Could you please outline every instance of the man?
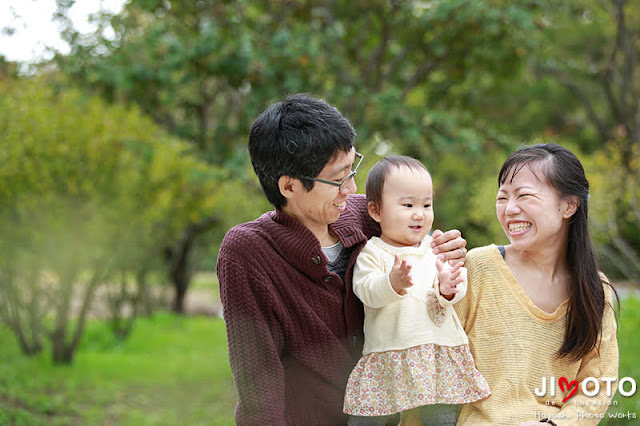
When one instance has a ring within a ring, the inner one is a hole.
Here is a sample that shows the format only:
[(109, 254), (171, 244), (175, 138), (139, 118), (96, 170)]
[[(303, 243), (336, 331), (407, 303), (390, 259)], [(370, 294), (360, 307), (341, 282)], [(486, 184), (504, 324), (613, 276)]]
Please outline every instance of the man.
[[(237, 425), (286, 425), (346, 424), (347, 418), (342, 412), (344, 392), (348, 377), (362, 351), (362, 305), (352, 292), (351, 282), (352, 268), (358, 253), (370, 237), (379, 234), (379, 227), (368, 215), (365, 197), (357, 194), (354, 179), (363, 157), (354, 150), (355, 132), (350, 122), (335, 108), (321, 100), (302, 95), (292, 95), (266, 109), (252, 124), (249, 136), (249, 150), (253, 166), (267, 197), (275, 209), (250, 222), (231, 228), (222, 242), (217, 265), (228, 343), (230, 363), (239, 399), (235, 414)], [(434, 232), (437, 251), (447, 259), (464, 259), (466, 242), (457, 230), (444, 233)]]

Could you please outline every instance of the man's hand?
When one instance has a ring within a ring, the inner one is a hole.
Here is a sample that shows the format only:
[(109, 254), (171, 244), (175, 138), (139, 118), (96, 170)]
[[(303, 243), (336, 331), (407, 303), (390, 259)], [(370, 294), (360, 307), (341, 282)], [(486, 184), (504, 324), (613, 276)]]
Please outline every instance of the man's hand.
[(395, 290), (397, 294), (402, 295), (406, 294), (406, 289), (413, 285), (412, 279), (410, 273), (411, 269), (411, 265), (407, 263), (406, 259), (401, 259), (399, 255), (395, 254), (395, 262), (389, 275), (389, 279), (393, 289)]
[(452, 266), (460, 262), (465, 262), (467, 251), (466, 246), (467, 242), (461, 235), (459, 230), (454, 229), (444, 232), (435, 229), (432, 234), (432, 240), (431, 247), (440, 260), (449, 262)]

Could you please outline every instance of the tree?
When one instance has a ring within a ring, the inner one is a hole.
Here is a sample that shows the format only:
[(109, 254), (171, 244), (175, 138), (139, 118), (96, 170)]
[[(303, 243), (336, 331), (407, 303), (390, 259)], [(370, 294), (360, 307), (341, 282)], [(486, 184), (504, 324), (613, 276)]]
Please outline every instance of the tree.
[(25, 353), (36, 353), (43, 347), (42, 338), (51, 340), (54, 363), (70, 363), (80, 340), (97, 288), (111, 284), (121, 273), (142, 274), (149, 269), (163, 246), (176, 239), (186, 223), (197, 222), (215, 210), (216, 190), (221, 174), (189, 153), (188, 145), (164, 133), (134, 109), (107, 105), (97, 98), (84, 95), (75, 90), (55, 91), (56, 80), (0, 82), (4, 95), (0, 100), (0, 182), (0, 195), (3, 200), (0, 212), (0, 318), (10, 326)]
[[(606, 167), (610, 169), (608, 183), (606, 187), (610, 190), (606, 209), (598, 211), (598, 219), (595, 224), (603, 238), (599, 246), (599, 251), (609, 265), (628, 279), (640, 282), (640, 200), (638, 190), (640, 179), (640, 165), (635, 160), (640, 152), (640, 68), (637, 60), (640, 49), (640, 11), (625, 0), (587, 1), (577, 3), (558, 19), (561, 23), (568, 22), (578, 28), (584, 28), (582, 39), (571, 37), (561, 45), (569, 52), (567, 44), (578, 47), (582, 55), (569, 55), (561, 58), (554, 50), (548, 55), (555, 60), (543, 64), (536, 64), (536, 70), (555, 79), (571, 93), (579, 103), (576, 109), (582, 116), (582, 127), (591, 131), (593, 144), (611, 160)], [(550, 33), (559, 38), (555, 32)]]
[(640, 169), (636, 160), (640, 147), (640, 69), (638, 62), (640, 47), (640, 10), (631, 2), (624, 0), (581, 0), (561, 3), (542, 3), (535, 16), (536, 30), (529, 32), (531, 40), (530, 56), (518, 77), (506, 85), (491, 99), (478, 105), (493, 122), (505, 122), (500, 131), (513, 134), (516, 140), (552, 140), (579, 148), (591, 169), (587, 170), (593, 178), (592, 192), (605, 199), (593, 198), (592, 224), (597, 236), (597, 249), (612, 276), (640, 281), (640, 227), (637, 219), (640, 215), (638, 190), (640, 175)]
[[(422, 158), (432, 168), (439, 195), (439, 226), (466, 228), (468, 224), (460, 205), (472, 196), (467, 186), (455, 184), (485, 173), (477, 155), (504, 150), (512, 144), (472, 107), (493, 91), (498, 84), (516, 74), (530, 46), (527, 30), (534, 28), (533, 19), (537, 1), (499, 4), (489, 1), (454, 0), (445, 2), (376, 1), (292, 1), (284, 2), (131, 0), (121, 15), (104, 17), (99, 32), (83, 37), (68, 26), (65, 34), (72, 47), (70, 55), (57, 55), (57, 65), (85, 90), (93, 90), (108, 100), (135, 104), (167, 130), (192, 142), (201, 158), (221, 166), (242, 182), (248, 195), (260, 191), (250, 176), (245, 144), (250, 122), (270, 103), (292, 92), (305, 92), (324, 98), (341, 109), (355, 124), (358, 131), (358, 149), (367, 154), (367, 163), (393, 151)], [(189, 229), (199, 229), (194, 223), (170, 249), (169, 265), (180, 265), (190, 252), (178, 249), (192, 247)], [(182, 286), (177, 283), (186, 275), (181, 268), (174, 271), (177, 293)], [(247, 211), (246, 219), (255, 218), (263, 204)], [(215, 225), (213, 233), (219, 235), (229, 222)], [(112, 37), (103, 36), (107, 26), (116, 34)]]

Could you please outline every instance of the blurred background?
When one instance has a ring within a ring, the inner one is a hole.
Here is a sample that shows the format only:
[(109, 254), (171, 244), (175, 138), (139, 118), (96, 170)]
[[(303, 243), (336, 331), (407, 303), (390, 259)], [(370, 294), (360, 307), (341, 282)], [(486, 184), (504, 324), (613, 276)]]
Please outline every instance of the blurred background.
[[(591, 227), (603, 270), (613, 280), (622, 298), (619, 318), (620, 376), (640, 381), (638, 329), (640, 322), (640, 2), (631, 0), (577, 0), (562, 2), (539, 0), (267, 0), (260, 2), (244, 0), (8, 0), (0, 25), (0, 425), (232, 425), (236, 396), (228, 365), (225, 334), (215, 272), (217, 250), (225, 231), (270, 209), (251, 167), (246, 145), (250, 123), (265, 107), (291, 93), (305, 92), (328, 101), (352, 121), (358, 133), (356, 147), (366, 158), (357, 182), (362, 193), (367, 169), (383, 155), (406, 154), (423, 160), (435, 178), (435, 228), (461, 230), (470, 247), (507, 242), (494, 215), (498, 168), (511, 151), (525, 143), (554, 142), (570, 147), (583, 160), (591, 186)], [(617, 395), (603, 424), (640, 424), (640, 397)], [(23, 37), (41, 36), (27, 45)]]

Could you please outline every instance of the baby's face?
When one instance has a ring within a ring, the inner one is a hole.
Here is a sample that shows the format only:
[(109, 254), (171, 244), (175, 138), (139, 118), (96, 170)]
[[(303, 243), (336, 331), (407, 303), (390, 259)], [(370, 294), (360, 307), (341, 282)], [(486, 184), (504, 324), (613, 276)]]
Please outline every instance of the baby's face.
[(433, 206), (433, 191), (431, 175), (423, 170), (417, 170), (406, 167), (392, 168), (386, 177), (382, 193), (382, 200), (380, 208), (377, 212), (371, 212), (373, 218), (381, 224), (381, 239), (392, 246), (418, 246), (431, 229), (434, 217)]

